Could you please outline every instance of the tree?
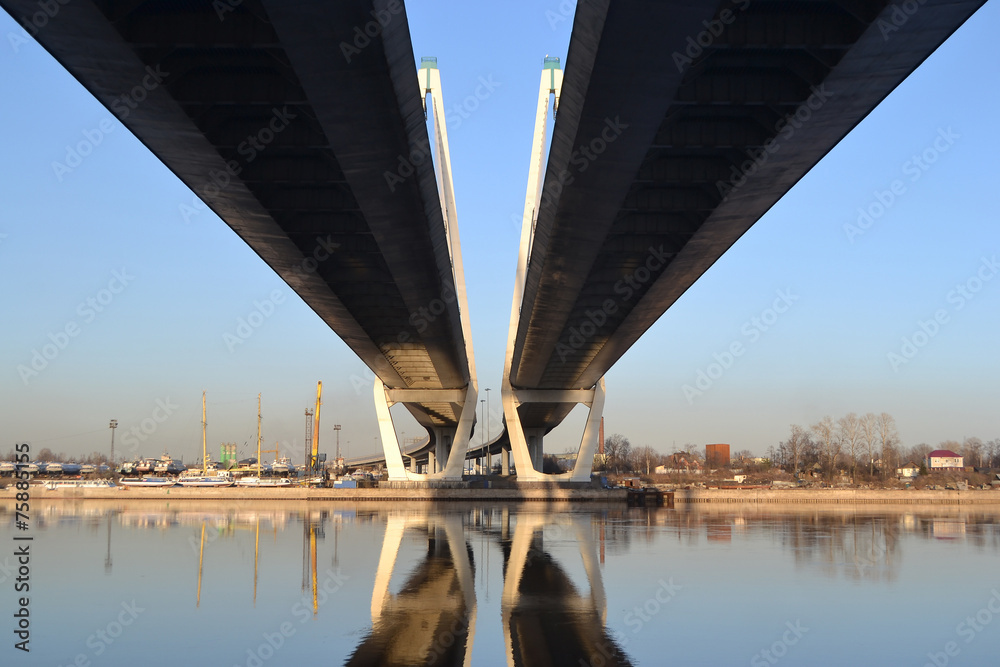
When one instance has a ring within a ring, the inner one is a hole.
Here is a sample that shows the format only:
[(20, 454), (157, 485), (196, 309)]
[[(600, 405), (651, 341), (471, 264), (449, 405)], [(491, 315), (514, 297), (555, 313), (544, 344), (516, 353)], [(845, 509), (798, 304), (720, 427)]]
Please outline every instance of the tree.
[(1000, 438), (995, 438), (987, 443), (989, 459), (989, 467), (994, 468), (1000, 466)]
[(629, 440), (625, 436), (616, 433), (609, 436), (605, 439), (605, 453), (607, 461), (607, 469), (613, 470), (617, 473), (630, 470), (631, 456), (631, 446)]
[(791, 471), (793, 475), (798, 476), (800, 460), (806, 443), (809, 439), (807, 431), (801, 426), (793, 423), (790, 427), (791, 431), (788, 439), (779, 446), (784, 449), (784, 454), (785, 462), (791, 464)]
[(971, 437), (964, 440), (962, 449), (962, 453), (966, 460), (966, 465), (973, 465), (978, 467), (982, 467), (983, 457), (983, 453), (985, 446), (981, 439), (977, 437)]
[(659, 463), (661, 456), (656, 450), (648, 446), (643, 446), (635, 449), (632, 453), (632, 459), (636, 468), (645, 470), (647, 476), (651, 473), (651, 469), (656, 467)]
[[(886, 412), (881, 412), (877, 419), (878, 438), (881, 451), (881, 457), (884, 463), (883, 468), (887, 468), (893, 470), (897, 467), (898, 460), (896, 455), (897, 449), (900, 443), (894, 418)], [(888, 467), (885, 462), (889, 463)]]
[(826, 416), (810, 428), (816, 435), (819, 442), (821, 455), (827, 459), (827, 465), (828, 475), (832, 476), (837, 458), (841, 450), (841, 444), (839, 440), (836, 436), (836, 431), (833, 420), (830, 416)]
[[(879, 443), (878, 436), (878, 417), (873, 413), (868, 412), (860, 420), (860, 428), (863, 447), (869, 462), (869, 476), (873, 476), (873, 464)], [(885, 463), (883, 459), (883, 468)]]
[(851, 482), (855, 480), (857, 457), (861, 447), (862, 439), (860, 425), (860, 421), (855, 413), (851, 412), (837, 421), (837, 434), (843, 445), (847, 448), (851, 466)]

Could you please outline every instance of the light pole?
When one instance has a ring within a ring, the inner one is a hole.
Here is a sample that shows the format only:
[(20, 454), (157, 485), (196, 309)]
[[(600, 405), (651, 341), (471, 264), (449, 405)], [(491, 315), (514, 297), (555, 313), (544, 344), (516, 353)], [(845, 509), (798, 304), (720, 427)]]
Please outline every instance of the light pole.
[[(485, 426), (485, 420), (483, 424), (480, 431), (481, 435), (481, 446), (485, 445), (485, 432), (483, 429)], [(485, 399), (480, 399), (481, 407), (481, 420), (485, 412)]]
[[(488, 475), (493, 472), (493, 458), (490, 454), (490, 449), (487, 444), (486, 451), (486, 474)], [(486, 387), (486, 414), (490, 414), (490, 388)], [(486, 442), (490, 442), (490, 418), (486, 417)]]
[(111, 419), (110, 422), (109, 427), (112, 431), (111, 436), (111, 472), (113, 476), (115, 469), (114, 439), (115, 431), (116, 427), (117, 429), (118, 421), (115, 419)]
[(338, 467), (341, 457), (339, 438), (339, 433), (341, 430), (341, 424), (336, 424), (332, 427), (336, 434), (336, 453), (337, 463)]

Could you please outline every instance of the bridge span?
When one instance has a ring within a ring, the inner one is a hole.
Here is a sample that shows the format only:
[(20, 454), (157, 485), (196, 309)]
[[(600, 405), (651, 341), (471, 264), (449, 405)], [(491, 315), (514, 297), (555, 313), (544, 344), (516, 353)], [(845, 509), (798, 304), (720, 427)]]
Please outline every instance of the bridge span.
[[(588, 479), (604, 395), (604, 375), (677, 299), (778, 200), (983, 4), (984, 0), (929, 0), (911, 3), (826, 1), (813, 2), (688, 0), (646, 1), (581, 0), (577, 6), (564, 74), (548, 62), (541, 79), (502, 389), (505, 420), (519, 479), (541, 479), (542, 440), (580, 401), (592, 405), (572, 479)], [(547, 162), (546, 127), (557, 110)]]

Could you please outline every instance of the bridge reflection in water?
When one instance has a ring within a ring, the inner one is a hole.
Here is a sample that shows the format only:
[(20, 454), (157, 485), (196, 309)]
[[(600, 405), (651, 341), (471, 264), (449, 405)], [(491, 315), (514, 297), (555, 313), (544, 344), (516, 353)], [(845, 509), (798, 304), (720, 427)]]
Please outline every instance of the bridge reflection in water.
[[(431, 516), (389, 514), (371, 600), (372, 628), (345, 664), (389, 666), (434, 665), (471, 665), (477, 626), (474, 554), (469, 541), (477, 535), (497, 543), (503, 554), (503, 584), (501, 611), (506, 660), (510, 666), (561, 665), (628, 665), (632, 664), (606, 629), (607, 605), (590, 515), (521, 513), (515, 519), (504, 509), (499, 532), (486, 525), (466, 525), (467, 514), (450, 514)], [(556, 555), (545, 549), (543, 531), (558, 539), (564, 536), (577, 544), (590, 589), (581, 594)], [(405, 531), (420, 531), (426, 538), (426, 551), (397, 594), (390, 593), (390, 582), (397, 563)]]

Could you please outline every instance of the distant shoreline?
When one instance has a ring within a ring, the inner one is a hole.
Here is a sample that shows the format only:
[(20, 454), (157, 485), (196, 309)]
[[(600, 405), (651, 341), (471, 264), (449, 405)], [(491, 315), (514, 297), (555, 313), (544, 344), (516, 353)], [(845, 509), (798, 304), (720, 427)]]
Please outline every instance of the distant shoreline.
[(675, 505), (711, 503), (730, 504), (834, 504), (879, 505), (1000, 505), (1000, 490), (913, 490), (853, 489), (678, 489), (673, 492)]
[[(464, 501), (487, 502), (567, 502), (626, 503), (626, 489), (569, 488), (553, 485), (526, 484), (517, 488), (429, 488), (425, 487), (346, 489), (286, 488), (261, 489), (241, 488), (206, 489), (199, 488), (65, 489), (32, 493), (33, 500), (90, 500), (141, 501), (146, 500), (273, 501), (327, 501), (364, 502), (409, 501), (434, 502)], [(1000, 505), (1000, 490), (886, 490), (864, 489), (678, 489), (667, 493), (673, 493), (675, 507), (711, 504), (750, 505), (886, 505), (909, 506), (944, 505)], [(12, 495), (12, 490), (8, 489), (0, 495)]]

